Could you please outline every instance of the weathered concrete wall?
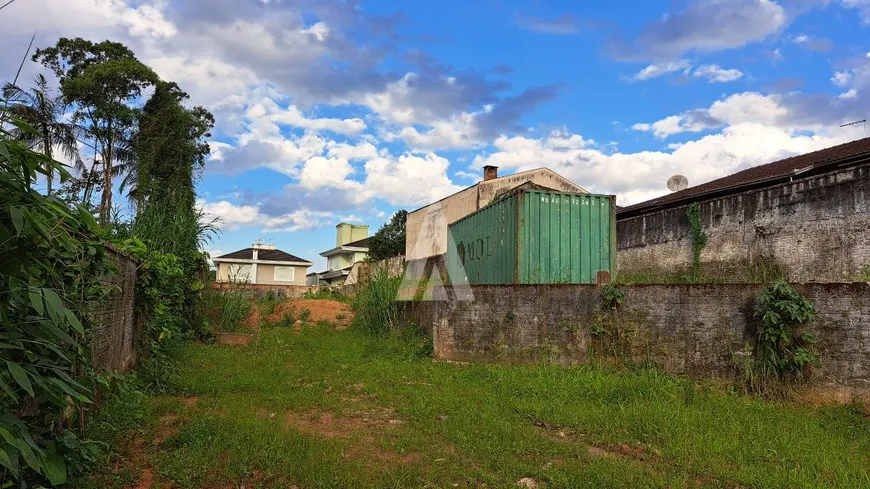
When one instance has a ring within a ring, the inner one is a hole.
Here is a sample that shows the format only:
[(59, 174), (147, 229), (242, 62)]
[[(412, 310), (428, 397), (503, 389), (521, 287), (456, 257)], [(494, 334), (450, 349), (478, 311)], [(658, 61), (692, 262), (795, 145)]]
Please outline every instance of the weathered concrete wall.
[(222, 289), (231, 289), (251, 297), (260, 297), (272, 293), (279, 297), (296, 298), (301, 298), (306, 292), (318, 290), (318, 286), (296, 285), (253, 284), (245, 283), (231, 283), (227, 282), (217, 283), (210, 284), (213, 288)]
[[(623, 286), (624, 303), (619, 312), (605, 311), (600, 287), (589, 285), (501, 285), (471, 286), (472, 300), (455, 300), (456, 292), (447, 286), (433, 295), (443, 300), (410, 302), (406, 306), (409, 317), (415, 323), (432, 331), (435, 358), (465, 361), (535, 361), (546, 358), (563, 363), (585, 362), (595, 352), (616, 355), (635, 362), (651, 361), (670, 372), (695, 376), (728, 376), (751, 349), (758, 323), (754, 315), (754, 295), (764, 286), (748, 284), (724, 284), (720, 285), (645, 285)], [(870, 389), (870, 284), (863, 283), (797, 285), (798, 290), (814, 303), (818, 313), (818, 320), (806, 329), (817, 337), (815, 346), (822, 365), (814, 370), (812, 382), (850, 387), (861, 391)]]
[(527, 182), (566, 192), (586, 192), (585, 190), (550, 170), (542, 168), (482, 182), (408, 214), (406, 226), (406, 260), (416, 260), (446, 253), (448, 245), (447, 226), (490, 203), (498, 193), (511, 189)]
[[(759, 190), (749, 191), (701, 203), (701, 222), (709, 240), (701, 255), (702, 272), (705, 276), (734, 281), (755, 281), (753, 270), (777, 264), (785, 269), (792, 282), (841, 282), (858, 278), (863, 265), (870, 265), (870, 164), (799, 180)], [(690, 229), (684, 206), (621, 220), (617, 215), (618, 264), (619, 274), (657, 276), (686, 273), (691, 267), (692, 258)]]
[(118, 268), (119, 274), (107, 276), (102, 279), (103, 284), (112, 286), (111, 291), (107, 297), (97, 305), (93, 313), (95, 324), (91, 331), (92, 364), (95, 368), (106, 371), (124, 371), (134, 366), (136, 359), (135, 347), (141, 334), (141, 323), (135, 312), (135, 288), (137, 273), (137, 263), (130, 257), (109, 247), (107, 251), (109, 260)]
[(355, 263), (343, 285), (353, 285), (361, 283), (365, 283), (369, 280), (373, 273), (376, 273), (380, 269), (386, 269), (388, 276), (393, 277), (401, 277), (404, 272), (404, 256), (400, 255), (372, 263), (361, 261)]

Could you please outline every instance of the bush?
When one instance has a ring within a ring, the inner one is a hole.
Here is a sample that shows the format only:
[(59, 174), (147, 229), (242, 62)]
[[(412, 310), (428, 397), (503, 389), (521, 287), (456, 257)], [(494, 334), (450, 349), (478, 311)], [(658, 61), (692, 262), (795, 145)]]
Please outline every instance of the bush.
[[(70, 473), (90, 456), (91, 449), (67, 428), (76, 424), (84, 406), (90, 404), (91, 391), (100, 379), (91, 368), (89, 334), (93, 321), (88, 312), (108, 291), (99, 279), (111, 272), (98, 227), (92, 215), (84, 207), (71, 207), (56, 198), (42, 195), (31, 186), (39, 173), (58, 172), (64, 181), (70, 177), (60, 164), (27, 148), (24, 144), (12, 139), (6, 128), (0, 123), (0, 256), (0, 342), (3, 359), (0, 368), (0, 481), (14, 481), (9, 484), (22, 487), (63, 484)], [(32, 128), (10, 117), (0, 108), (0, 119), (22, 132), (33, 132)]]
[(231, 332), (236, 332), (241, 330), (250, 313), (251, 304), (249, 299), (238, 290), (231, 287), (224, 288), (209, 288), (203, 291), (202, 296), (201, 309), (208, 331)]
[(808, 369), (819, 361), (812, 351), (814, 340), (812, 335), (800, 331), (801, 326), (813, 321), (816, 316), (814, 306), (794, 289), (791, 285), (783, 280), (777, 280), (756, 295), (756, 317), (762, 319), (757, 334), (754, 371), (748, 377), (750, 390), (764, 394), (771, 394), (780, 384), (803, 380)]
[(352, 326), (373, 334), (382, 335), (399, 326), (400, 314), (400, 304), (397, 300), (400, 286), (402, 281), (402, 277), (391, 277), (385, 267), (377, 267), (370, 278), (357, 293), (352, 301), (352, 305), (355, 313)]

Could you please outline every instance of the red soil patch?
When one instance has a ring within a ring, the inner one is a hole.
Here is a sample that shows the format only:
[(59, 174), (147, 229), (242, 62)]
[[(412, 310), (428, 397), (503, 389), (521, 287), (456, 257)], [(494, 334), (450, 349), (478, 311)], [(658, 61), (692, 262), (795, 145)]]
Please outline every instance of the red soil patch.
[(215, 333), (216, 343), (220, 345), (239, 346), (243, 346), (248, 345), (255, 335), (251, 334), (230, 333)]
[(867, 416), (870, 417), (870, 390), (865, 390), (851, 391), (847, 389), (831, 386), (806, 386), (792, 393), (793, 399), (799, 403), (808, 404), (816, 407), (852, 404)]
[(171, 414), (160, 416), (159, 425), (154, 438), (154, 445), (160, 445), (167, 439), (178, 433), (179, 429), (178, 423), (179, 421), (178, 416)]
[(336, 329), (341, 330), (347, 327), (353, 319), (353, 313), (350, 305), (339, 301), (324, 299), (293, 299), (284, 302), (276, 306), (273, 313), (267, 317), (267, 321), (276, 323), (282, 321), (288, 314), (298, 321), (304, 310), (308, 310), (309, 314), (306, 321), (310, 323), (315, 323), (323, 321), (327, 322), (336, 326)]
[(393, 418), (394, 412), (391, 408), (385, 408), (372, 411), (360, 411), (357, 416), (347, 417), (337, 417), (331, 412), (320, 413), (312, 411), (304, 413), (288, 413), (286, 420), (287, 424), (301, 431), (328, 438), (349, 438), (359, 432), (374, 430), (380, 431), (384, 428), (394, 428), (403, 424), (403, 420)]
[(155, 478), (153, 471), (150, 467), (144, 467), (140, 473), (137, 482), (133, 489), (150, 489), (154, 486)]
[(248, 318), (246, 319), (245, 324), (246, 329), (250, 331), (255, 332), (259, 331), (260, 327), (261, 319), (261, 310), (259, 306), (255, 304), (253, 304)]
[(301, 431), (325, 438), (351, 440), (352, 444), (344, 453), (344, 458), (368, 460), (379, 462), (392, 466), (399, 464), (405, 465), (413, 463), (421, 459), (421, 454), (415, 452), (400, 454), (380, 447), (374, 434), (382, 434), (389, 429), (402, 425), (403, 421), (391, 418), (394, 413), (392, 409), (387, 408), (370, 411), (360, 411), (359, 416), (345, 417), (339, 417), (330, 412), (319, 413), (311, 411), (304, 413), (288, 413), (286, 421), (291, 427)]
[(421, 454), (414, 452), (404, 454), (400, 454), (378, 447), (374, 438), (370, 436), (365, 436), (360, 439), (359, 443), (345, 451), (344, 458), (357, 459), (374, 460), (385, 463), (389, 465), (401, 464), (405, 465), (413, 463), (421, 459)]

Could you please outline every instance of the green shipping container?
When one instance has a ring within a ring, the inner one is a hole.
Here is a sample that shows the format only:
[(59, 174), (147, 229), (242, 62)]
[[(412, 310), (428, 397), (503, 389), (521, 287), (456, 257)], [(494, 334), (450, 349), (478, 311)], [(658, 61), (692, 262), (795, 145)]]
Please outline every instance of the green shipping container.
[(604, 195), (565, 193), (524, 186), (510, 192), (495, 202), (449, 225), (448, 234), (447, 270), (452, 284), (556, 284), (560, 283), (593, 284), (608, 280), (616, 264), (616, 247), (615, 196)]

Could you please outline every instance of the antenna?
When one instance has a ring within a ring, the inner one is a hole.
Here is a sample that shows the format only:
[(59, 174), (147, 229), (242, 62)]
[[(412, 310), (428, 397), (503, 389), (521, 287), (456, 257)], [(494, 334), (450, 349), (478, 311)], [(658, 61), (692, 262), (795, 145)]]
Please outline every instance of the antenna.
[(681, 191), (688, 187), (688, 180), (685, 176), (677, 174), (673, 176), (668, 179), (667, 184), (667, 188), (673, 192)]
[(861, 119), (863, 120), (859, 120), (843, 124), (838, 127), (842, 127), (841, 128), (859, 124), (862, 124), (863, 126), (864, 137), (866, 137), (866, 125), (867, 119)]

